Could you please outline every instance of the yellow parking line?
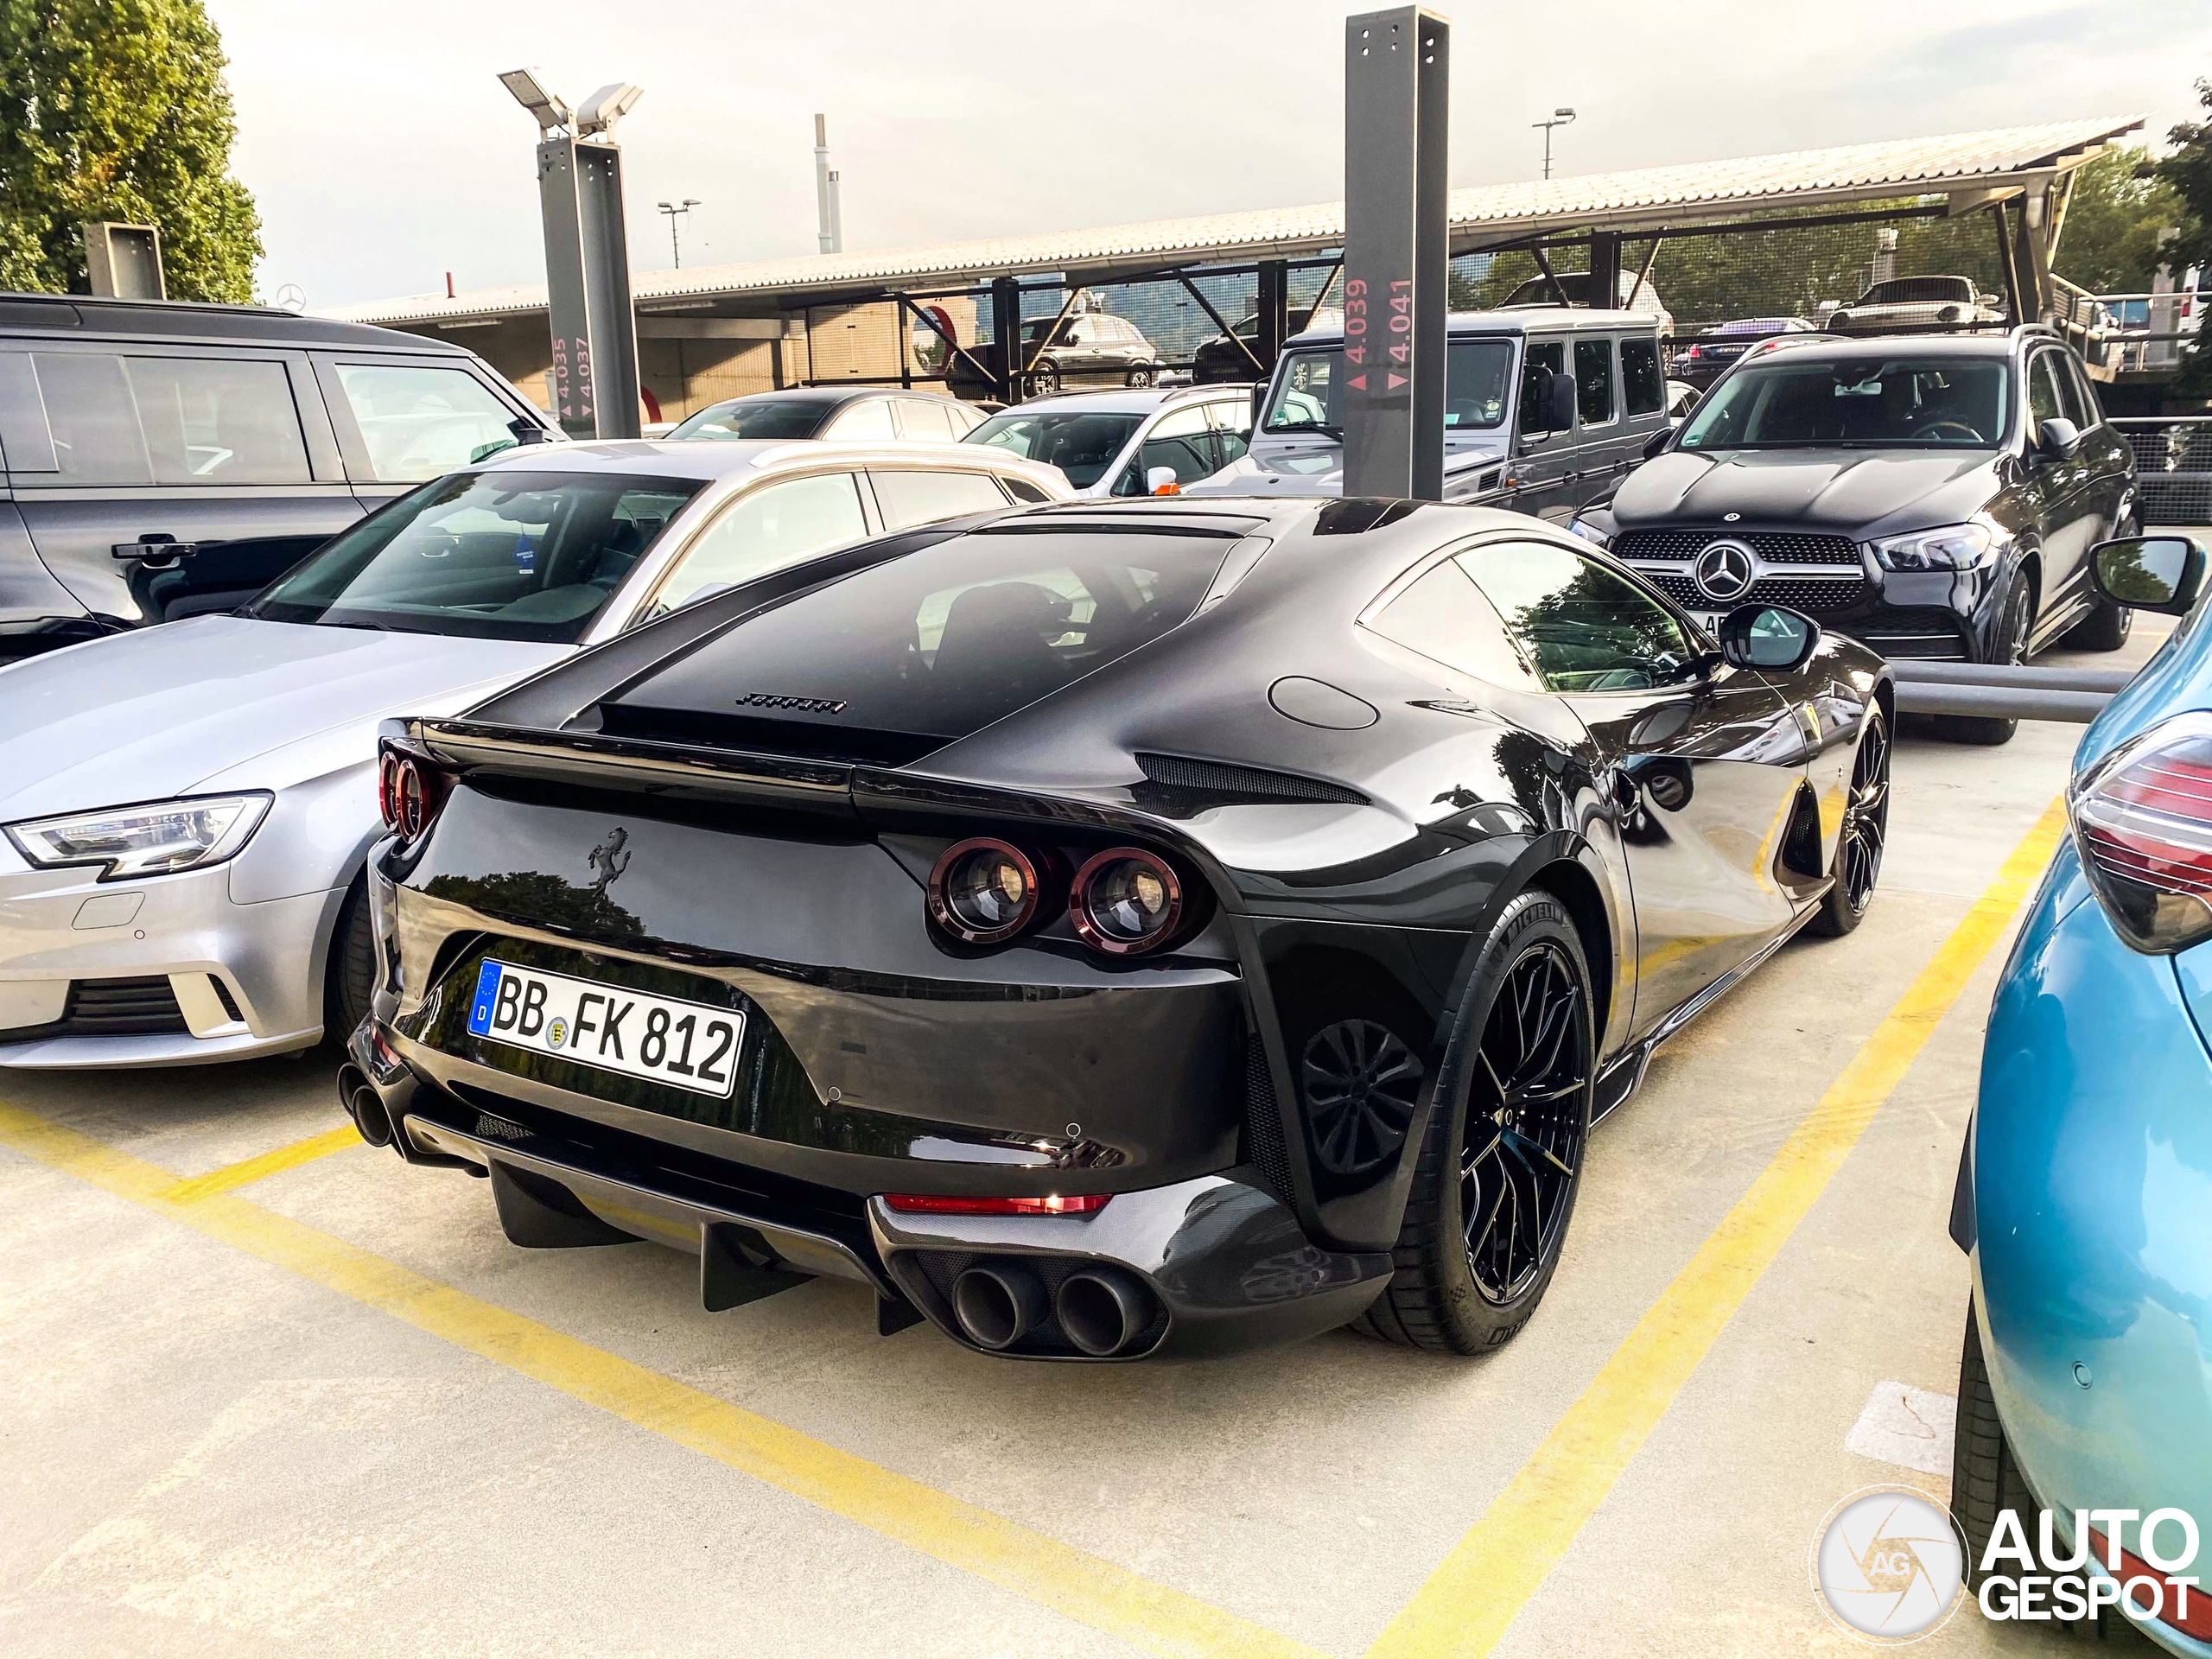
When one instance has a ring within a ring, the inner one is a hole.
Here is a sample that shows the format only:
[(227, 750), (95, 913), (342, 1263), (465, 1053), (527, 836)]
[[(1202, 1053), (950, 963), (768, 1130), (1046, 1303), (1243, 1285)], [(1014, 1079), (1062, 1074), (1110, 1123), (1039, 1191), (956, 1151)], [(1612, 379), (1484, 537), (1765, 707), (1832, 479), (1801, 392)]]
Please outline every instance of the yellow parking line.
[(353, 1146), (363, 1144), (356, 1129), (350, 1124), (198, 1176), (175, 1181), (162, 1196), (172, 1203), (189, 1203), (231, 1191)]
[(868, 1461), (219, 1190), (181, 1200), (175, 1174), (13, 1106), (0, 1103), (0, 1144), (434, 1335), (1073, 1619), (1168, 1659), (1255, 1656), (1319, 1659), (1304, 1645)]
[(2006, 860), (1999, 874), (1772, 1160), (1554, 1427), (1541, 1445), (1370, 1648), (1368, 1659), (1473, 1659), (1489, 1653), (1601, 1503), (1761, 1275), (1799, 1224), (2006, 928), (2056, 847), (2066, 826), (2063, 804), (2054, 803)]

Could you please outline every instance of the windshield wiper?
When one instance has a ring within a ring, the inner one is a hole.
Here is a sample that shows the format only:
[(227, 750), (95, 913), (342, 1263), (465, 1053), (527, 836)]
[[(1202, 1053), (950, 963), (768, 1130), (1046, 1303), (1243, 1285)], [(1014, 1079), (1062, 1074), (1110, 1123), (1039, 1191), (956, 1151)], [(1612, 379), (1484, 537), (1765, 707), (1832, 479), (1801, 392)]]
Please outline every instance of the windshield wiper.
[(1340, 424), (1309, 421), (1270, 425), (1266, 430), (1270, 434), (1295, 431), (1318, 431), (1338, 442), (1343, 441), (1343, 431)]
[(401, 627), (389, 623), (365, 619), (334, 620), (327, 616), (318, 620), (315, 625), (326, 626), (406, 634), (418, 634), (434, 632), (429, 630)]

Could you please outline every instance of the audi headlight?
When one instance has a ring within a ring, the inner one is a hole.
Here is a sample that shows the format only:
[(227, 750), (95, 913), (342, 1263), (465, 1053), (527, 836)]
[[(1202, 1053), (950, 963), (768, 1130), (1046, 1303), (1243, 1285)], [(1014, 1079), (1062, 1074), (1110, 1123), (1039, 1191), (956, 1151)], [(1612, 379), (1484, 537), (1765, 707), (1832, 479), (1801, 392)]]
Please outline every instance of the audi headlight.
[(105, 865), (98, 880), (109, 880), (176, 872), (219, 863), (242, 849), (266, 815), (273, 798), (258, 792), (124, 807), (6, 825), (6, 835), (28, 861), (39, 867)]
[(1588, 542), (1601, 549), (1609, 549), (1613, 537), (1578, 516), (1567, 525), (1570, 533)]
[(1992, 562), (2000, 544), (1999, 537), (1982, 524), (1971, 523), (1914, 532), (1872, 543), (1872, 551), (1878, 563), (1887, 570), (1905, 572), (1975, 569)]

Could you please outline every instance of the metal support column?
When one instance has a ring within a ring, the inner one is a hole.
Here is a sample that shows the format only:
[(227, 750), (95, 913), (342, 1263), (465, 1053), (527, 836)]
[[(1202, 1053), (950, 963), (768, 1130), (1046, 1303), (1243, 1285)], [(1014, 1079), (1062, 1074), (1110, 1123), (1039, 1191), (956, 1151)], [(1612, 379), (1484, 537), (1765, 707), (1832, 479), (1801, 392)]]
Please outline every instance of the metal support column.
[(1446, 310), (1448, 307), (1446, 163), (1449, 24), (1420, 7), (1408, 6), (1348, 17), (1345, 60), (1346, 163), (1344, 480), (1344, 495), (1442, 499)]
[(2049, 321), (2056, 316), (2056, 297), (2045, 237), (2050, 204), (2050, 192), (2046, 189), (2033, 189), (2021, 200), (2017, 224), (2018, 248), (2016, 258), (2033, 294), (2033, 313), (2016, 318), (2015, 321)]
[(577, 439), (634, 437), (640, 433), (639, 375), (623, 208), (620, 151), (610, 143), (557, 136), (539, 143), (537, 158), (546, 251), (556, 413), (564, 430)]
[(1262, 261), (1257, 269), (1256, 325), (1255, 344), (1262, 373), (1270, 373), (1291, 331), (1289, 319), (1289, 283), (1287, 262), (1283, 260)]
[(1589, 259), (1591, 304), (1594, 308), (1614, 309), (1620, 306), (1619, 292), (1622, 260), (1622, 235), (1616, 232), (1594, 232), (1591, 234)]
[(991, 284), (993, 336), (996, 347), (997, 381), (993, 394), (999, 402), (1009, 404), (1017, 401), (1014, 387), (1020, 365), (1017, 357), (1020, 344), (1021, 300), (1019, 282), (1009, 275), (995, 278)]

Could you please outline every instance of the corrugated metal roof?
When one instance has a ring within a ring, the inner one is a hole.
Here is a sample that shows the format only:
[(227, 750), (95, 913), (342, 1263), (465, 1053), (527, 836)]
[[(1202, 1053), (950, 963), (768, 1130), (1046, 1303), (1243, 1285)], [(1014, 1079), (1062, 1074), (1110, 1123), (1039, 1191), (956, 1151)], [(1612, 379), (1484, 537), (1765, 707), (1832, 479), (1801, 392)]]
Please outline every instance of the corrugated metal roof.
[[(1684, 226), (1763, 208), (1992, 188), (2019, 175), (2064, 165), (2143, 124), (2143, 117), (2126, 115), (1453, 190), (1448, 211), (1455, 251), (1551, 227), (1669, 223)], [(1344, 204), (1331, 202), (873, 252), (810, 256), (639, 274), (632, 279), (635, 301), (838, 292), (975, 280), (1006, 272), (1031, 273), (1306, 254), (1342, 244)], [(387, 324), (525, 314), (546, 306), (543, 284), (406, 297), (320, 311), (331, 318)]]

